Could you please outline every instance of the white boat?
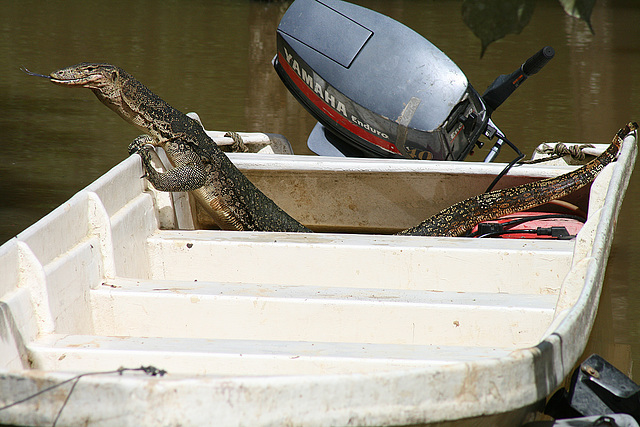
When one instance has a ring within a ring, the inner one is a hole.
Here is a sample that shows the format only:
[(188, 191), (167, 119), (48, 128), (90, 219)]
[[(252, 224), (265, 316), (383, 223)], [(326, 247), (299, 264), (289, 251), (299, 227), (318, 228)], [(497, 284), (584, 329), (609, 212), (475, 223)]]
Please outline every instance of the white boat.
[[(520, 425), (572, 370), (584, 350), (595, 317), (615, 223), (636, 157), (635, 136), (626, 136), (618, 161), (606, 167), (591, 186), (566, 198), (589, 215), (575, 239), (482, 239), (392, 236), (385, 233), (410, 226), (456, 201), (482, 192), (504, 164), (349, 159), (232, 153), (232, 161), (285, 210), (320, 233), (309, 234), (192, 230), (195, 218), (185, 194), (159, 193), (145, 186), (139, 158), (133, 155), (0, 248), (0, 424), (31, 425), (217, 425), (221, 426), (438, 425)], [(515, 167), (499, 184), (509, 186), (562, 174), (578, 166), (542, 165)]]

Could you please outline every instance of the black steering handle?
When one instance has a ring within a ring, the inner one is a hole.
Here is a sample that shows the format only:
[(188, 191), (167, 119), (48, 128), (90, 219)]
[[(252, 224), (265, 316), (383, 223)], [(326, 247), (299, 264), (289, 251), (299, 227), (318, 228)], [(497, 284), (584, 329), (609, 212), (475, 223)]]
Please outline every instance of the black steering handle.
[(525, 62), (522, 66), (522, 70), (528, 77), (538, 72), (553, 58), (555, 54), (555, 50), (550, 46), (546, 46), (539, 51), (528, 59)]
[(510, 74), (506, 75), (501, 75), (490, 85), (482, 96), (486, 106), (489, 116), (496, 109), (530, 76), (538, 72), (554, 57), (555, 53), (554, 49), (550, 46), (546, 46), (525, 61), (517, 70)]

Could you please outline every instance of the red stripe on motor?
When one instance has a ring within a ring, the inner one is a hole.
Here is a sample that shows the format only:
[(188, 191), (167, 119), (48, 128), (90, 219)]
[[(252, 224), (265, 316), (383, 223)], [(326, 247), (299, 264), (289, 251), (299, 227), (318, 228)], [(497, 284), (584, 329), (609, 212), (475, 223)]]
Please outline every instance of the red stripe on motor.
[(400, 154), (399, 150), (391, 143), (359, 127), (351, 122), (341, 114), (332, 108), (308, 86), (292, 68), (279, 51), (278, 53), (279, 61), (285, 71), (290, 78), (303, 93), (322, 111), (333, 120), (359, 137), (386, 150), (396, 154)]

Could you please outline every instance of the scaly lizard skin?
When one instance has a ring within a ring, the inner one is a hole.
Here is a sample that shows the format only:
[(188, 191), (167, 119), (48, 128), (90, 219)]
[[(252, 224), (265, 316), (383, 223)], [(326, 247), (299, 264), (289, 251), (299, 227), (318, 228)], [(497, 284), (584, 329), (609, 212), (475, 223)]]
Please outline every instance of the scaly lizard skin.
[(529, 209), (565, 196), (591, 183), (603, 168), (616, 159), (624, 137), (638, 127), (637, 123), (631, 122), (617, 132), (608, 148), (596, 158), (580, 168), (559, 176), (529, 183), (514, 187), (484, 193), (459, 202), (439, 212), (416, 226), (398, 233), (402, 235), (424, 235), (449, 237), (462, 235), (480, 222), (497, 219), (501, 216)]
[[(123, 70), (110, 64), (83, 63), (56, 71), (47, 76), (25, 70), (28, 74), (49, 78), (54, 83), (66, 86), (90, 88), (102, 102), (126, 120), (147, 133), (130, 144), (130, 153), (137, 152), (142, 158), (148, 179), (156, 189), (163, 191), (191, 191), (221, 228), (233, 230), (304, 232), (311, 231), (291, 217), (260, 191), (235, 167), (226, 156), (206, 134), (200, 124), (172, 107)], [(618, 132), (605, 152), (584, 166), (569, 173), (556, 177), (479, 195), (457, 203), (432, 216), (416, 226), (398, 233), (402, 235), (427, 236), (460, 236), (482, 221), (497, 219), (501, 216), (532, 208), (562, 197), (590, 183), (607, 164), (615, 160), (624, 136), (636, 129), (638, 124), (630, 123)], [(163, 148), (174, 168), (161, 174), (152, 166), (149, 151), (150, 145)]]
[[(128, 122), (147, 133), (133, 141), (129, 148), (130, 153), (137, 152), (142, 158), (146, 171), (146, 177), (159, 191), (190, 191), (222, 229), (235, 230), (309, 232), (310, 230), (291, 217), (253, 185), (235, 166), (208, 136), (200, 124), (171, 106), (122, 69), (109, 64), (80, 63), (51, 73), (50, 78), (53, 83), (69, 87), (82, 87), (91, 89), (98, 99)], [(173, 168), (162, 174), (152, 166), (149, 145), (163, 148)]]

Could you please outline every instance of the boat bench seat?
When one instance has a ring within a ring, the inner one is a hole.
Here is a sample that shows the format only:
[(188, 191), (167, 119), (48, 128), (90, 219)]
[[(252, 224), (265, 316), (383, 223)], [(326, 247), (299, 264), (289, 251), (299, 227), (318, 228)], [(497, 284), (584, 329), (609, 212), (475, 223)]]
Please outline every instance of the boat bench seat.
[(461, 342), (481, 346), (521, 347), (538, 342), (545, 326), (553, 319), (556, 297), (552, 295), (499, 294), (476, 292), (449, 292), (389, 289), (249, 284), (210, 282), (184, 282), (116, 279), (108, 281), (90, 293), (95, 334), (107, 336), (143, 336), (233, 339), (342, 342), (425, 345), (457, 345)]
[(402, 369), (421, 368), (434, 365), (444, 365), (457, 362), (471, 362), (483, 359), (503, 357), (509, 354), (511, 349), (449, 346), (309, 342), (151, 337), (111, 337), (88, 335), (68, 335), (52, 334), (30, 344), (28, 348), (34, 369), (53, 369), (65, 371), (105, 371), (117, 369), (121, 367), (134, 368), (151, 365), (173, 374), (221, 375), (276, 375), (361, 373)]
[(487, 239), (417, 237), (411, 236), (305, 233), (267, 233), (201, 230), (196, 231), (159, 230), (147, 238), (148, 273), (153, 280), (188, 280), (338, 287), (390, 288), (460, 292), (481, 292), (527, 294), (557, 294), (564, 278), (570, 269), (576, 240)]
[[(266, 372), (280, 375), (367, 372), (438, 365), (502, 357), (519, 348), (537, 345), (554, 317), (558, 291), (572, 263), (574, 241), (443, 238), (319, 233), (309, 234), (160, 230), (153, 232), (139, 248), (145, 251), (141, 258), (127, 256), (128, 268), (119, 270), (117, 250), (114, 270), (127, 273), (96, 282), (78, 295), (86, 306), (81, 322), (63, 316), (55, 317), (55, 333), (28, 342), (27, 352), (33, 368), (88, 371), (152, 365), (170, 372), (218, 375), (255, 375)], [(143, 263), (145, 274), (136, 274), (134, 265)]]
[(152, 365), (173, 373), (192, 373), (214, 375), (254, 375), (266, 372), (277, 375), (344, 373), (358, 373), (441, 365), (507, 356), (512, 350), (537, 343), (543, 331), (530, 325), (548, 325), (554, 314), (556, 296), (499, 293), (426, 291), (422, 290), (280, 285), (198, 281), (149, 280), (118, 278), (109, 280), (89, 292), (94, 334), (60, 333), (46, 336), (28, 344), (29, 357), (35, 368), (86, 371)]
[(171, 372), (228, 375), (367, 372), (438, 365), (502, 357), (519, 348), (536, 345), (553, 319), (558, 290), (571, 264), (575, 242), (567, 241), (402, 237), (381, 235), (260, 233), (247, 232), (158, 230), (147, 237), (144, 258), (146, 275), (129, 274), (108, 279), (92, 287), (86, 295), (91, 321), (80, 329), (58, 324), (55, 334), (37, 339), (27, 346), (34, 368), (85, 371), (151, 364)]

